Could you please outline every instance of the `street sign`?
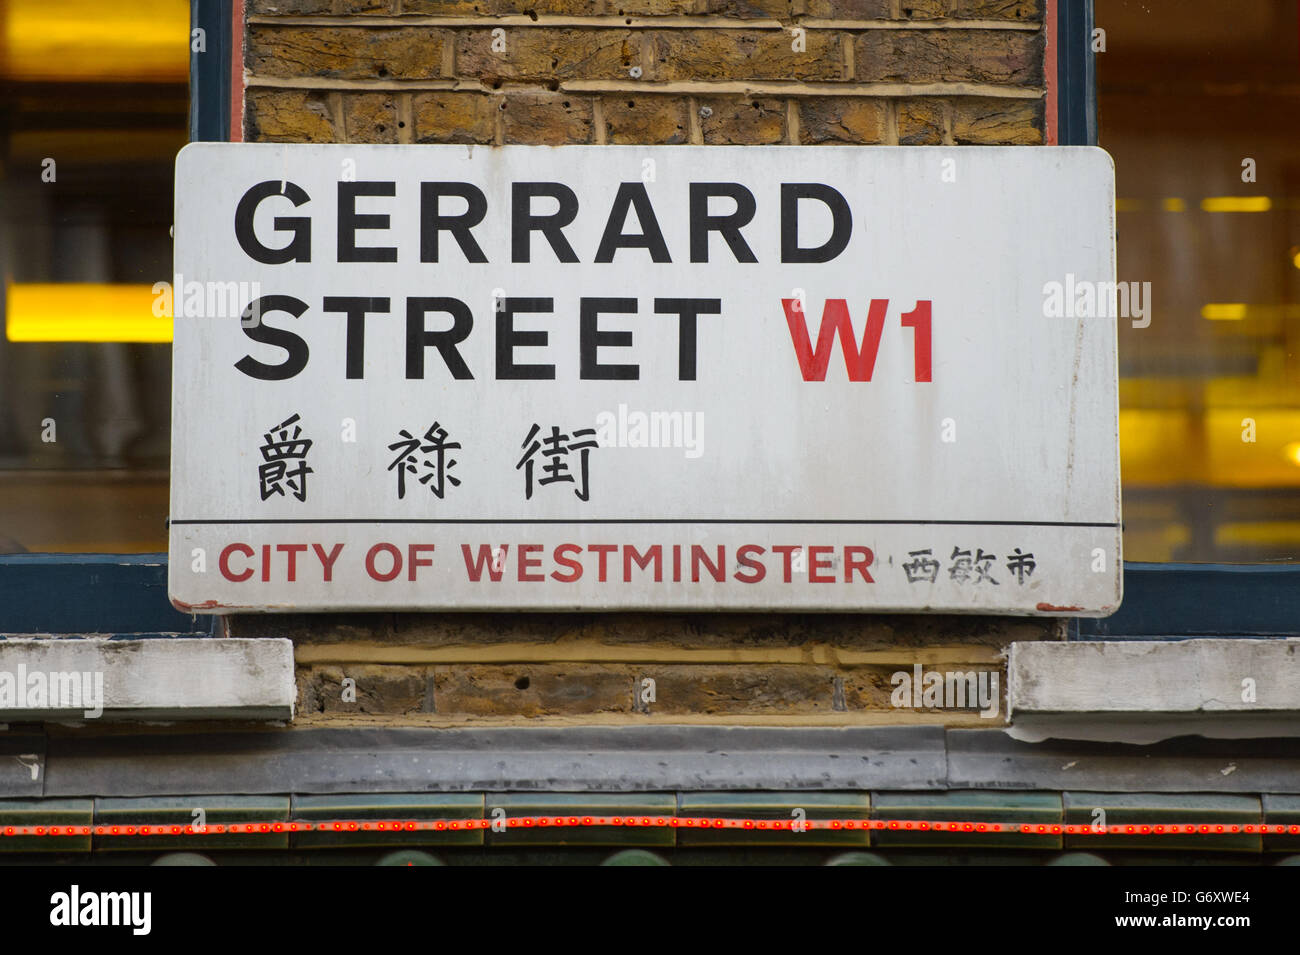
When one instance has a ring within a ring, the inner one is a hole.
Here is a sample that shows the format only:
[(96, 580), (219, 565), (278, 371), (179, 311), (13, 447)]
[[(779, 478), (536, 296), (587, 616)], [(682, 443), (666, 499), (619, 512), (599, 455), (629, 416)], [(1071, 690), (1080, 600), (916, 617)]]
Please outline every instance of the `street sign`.
[(183, 610), (671, 609), (854, 610), (1101, 615), (1120, 600), (1113, 163), (1097, 148), (704, 147), (192, 144), (179, 154), (176, 171), (170, 597)]

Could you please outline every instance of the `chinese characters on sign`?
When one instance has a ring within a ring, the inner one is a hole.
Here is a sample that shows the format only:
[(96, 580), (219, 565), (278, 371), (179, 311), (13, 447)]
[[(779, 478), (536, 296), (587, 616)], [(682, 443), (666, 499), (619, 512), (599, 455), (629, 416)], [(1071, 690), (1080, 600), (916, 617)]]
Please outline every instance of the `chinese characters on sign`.
[[(448, 481), (452, 486), (459, 486), (460, 480), (447, 472), (458, 462), (447, 457), (447, 451), (461, 449), (461, 443), (447, 441), (448, 433), (436, 420), (425, 432), (422, 443), (404, 429), (399, 432), (400, 440), (387, 446), (389, 451), (398, 451), (398, 455), (388, 466), (388, 471), (396, 470), (397, 480), (397, 495), (400, 500), (405, 497), (407, 472), (414, 474), (422, 468), (427, 472), (418, 478), (419, 483), (425, 485), (438, 498), (443, 498)], [(431, 454), (433, 458), (420, 457)]]
[[(522, 445), (527, 449), (515, 468), (524, 468), (525, 480), (525, 499), (531, 499), (533, 494), (535, 457), (539, 452), (545, 461), (542, 467), (544, 474), (536, 483), (540, 486), (561, 482), (575, 483), (574, 494), (581, 501), (589, 501), (588, 478), (588, 457), (591, 449), (597, 447), (593, 428), (575, 430), (572, 437), (561, 432), (557, 426), (552, 426), (549, 434), (539, 442), (536, 438), (540, 429), (534, 423)], [(579, 480), (569, 471), (568, 455), (575, 451), (579, 452)]]
[[(949, 579), (961, 584), (969, 583), (999, 585), (999, 581), (993, 578), (990, 570), (997, 558), (996, 554), (987, 553), (981, 548), (977, 548), (973, 557), (970, 550), (954, 546), (950, 558), (951, 562), (948, 568)], [(938, 580), (941, 564), (933, 555), (932, 548), (908, 551), (909, 560), (902, 564), (909, 585), (924, 582), (934, 583)], [(1023, 553), (1017, 546), (1004, 565), (1022, 587), (1037, 567), (1033, 553)]]
[[(273, 495), (284, 495), (286, 485), (297, 500), (305, 502), (307, 493), (307, 475), (313, 471), (305, 463), (313, 441), (301, 439), (302, 429), (298, 425), (299, 415), (295, 413), (264, 435), (264, 443), (260, 449), (264, 462), (259, 468), (260, 493), (263, 502)], [(293, 426), (292, 435), (288, 429)]]
[[(574, 494), (581, 501), (589, 501), (589, 453), (598, 446), (595, 428), (576, 429), (571, 436), (561, 432), (558, 426), (551, 426), (550, 434), (536, 441), (541, 427), (534, 423), (524, 441), (525, 454), (514, 467), (524, 471), (524, 500), (532, 499), (534, 488), (564, 481), (575, 485)], [(449, 472), (458, 462), (447, 455), (450, 450), (462, 450), (462, 443), (448, 440), (448, 431), (436, 421), (425, 431), (422, 442), (405, 429), (399, 431), (399, 440), (386, 447), (398, 453), (386, 468), (396, 473), (397, 499), (405, 499), (407, 474), (421, 473), (417, 483), (424, 485), (439, 499), (443, 498), (448, 486), (458, 487), (462, 482)], [(305, 462), (313, 441), (301, 439), (300, 415), (295, 414), (266, 434), (260, 450), (266, 462), (259, 467), (261, 498), (264, 502), (274, 494), (284, 494), (282, 483), (287, 485), (297, 500), (305, 502), (307, 498), (306, 474), (314, 472)], [(571, 474), (568, 455), (578, 452), (577, 475)], [(534, 481), (534, 466), (540, 453), (542, 476)], [(295, 426), (291, 439), (288, 430), (290, 424)]]

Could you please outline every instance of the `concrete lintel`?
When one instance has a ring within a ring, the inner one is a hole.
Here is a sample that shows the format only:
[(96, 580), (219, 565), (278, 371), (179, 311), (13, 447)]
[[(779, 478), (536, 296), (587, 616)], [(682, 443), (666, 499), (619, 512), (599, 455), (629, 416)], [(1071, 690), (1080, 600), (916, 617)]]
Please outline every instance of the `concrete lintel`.
[(336, 794), (342, 793), (577, 792), (606, 793), (741, 790), (803, 791), (944, 788), (944, 729), (934, 726), (829, 729), (659, 725), (602, 727), (297, 729), (267, 733), (83, 735), (50, 736), (45, 795), (125, 796), (253, 793)]
[(1012, 642), (1008, 656), (1008, 710), (1013, 738), (1033, 742), (1053, 738), (1138, 743), (1143, 744), (1185, 735), (1225, 738), (1300, 736), (1300, 639), (1194, 639), (1179, 641), (1085, 641), (1054, 643)]
[(168, 638), (143, 639), (69, 638), (0, 638), (0, 722), (82, 722), (95, 719), (118, 720), (190, 720), (195, 719), (292, 720), (296, 692), (292, 642), (286, 639)]

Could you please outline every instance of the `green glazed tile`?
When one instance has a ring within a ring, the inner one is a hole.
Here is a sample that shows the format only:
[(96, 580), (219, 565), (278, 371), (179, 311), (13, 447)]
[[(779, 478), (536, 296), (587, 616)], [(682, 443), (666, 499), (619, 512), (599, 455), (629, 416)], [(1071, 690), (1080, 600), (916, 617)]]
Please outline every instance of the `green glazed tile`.
[(642, 849), (626, 849), (617, 852), (605, 859), (600, 865), (605, 866), (667, 866), (672, 865), (667, 860), (655, 853)]
[(827, 866), (889, 866), (893, 864), (887, 858), (877, 853), (856, 851), (850, 851), (834, 856), (823, 864)]
[[(795, 809), (803, 809), (807, 820), (845, 819), (863, 821), (870, 817), (871, 797), (865, 793), (835, 792), (701, 792), (680, 795), (678, 815), (681, 820), (704, 817), (727, 818), (742, 818), (788, 822), (795, 819)], [(780, 846), (866, 846), (871, 844), (871, 834), (866, 829), (838, 830), (811, 828), (802, 831), (737, 828), (696, 828), (679, 824), (677, 832), (679, 846), (727, 845)]]
[(175, 852), (162, 855), (152, 862), (150, 866), (171, 867), (207, 867), (216, 866), (215, 862), (208, 857), (201, 854), (189, 852)]
[[(196, 795), (192, 796), (102, 797), (95, 800), (95, 826), (111, 828), (173, 826), (189, 827), (195, 823), (194, 811), (201, 808), (209, 830), (237, 824), (287, 822), (289, 818), (289, 797), (274, 795)], [(155, 835), (95, 834), (94, 845), (96, 850), (209, 849), (287, 849), (288, 832), (221, 833), (210, 831), (202, 834)]]
[[(670, 819), (677, 805), (674, 794), (642, 793), (613, 794), (569, 793), (512, 793), (508, 794), (487, 794), (487, 818), (492, 819), (495, 810), (503, 810), (506, 817), (531, 816), (613, 818)], [(660, 847), (675, 845), (675, 831), (672, 827), (644, 826), (542, 827), (537, 825), (530, 827), (509, 827), (504, 832), (487, 831), (487, 845), (651, 846)]]
[(442, 866), (445, 864), (435, 856), (418, 850), (407, 849), (388, 853), (375, 862), (375, 866)]
[[(898, 792), (873, 794), (872, 818), (882, 820), (908, 820), (955, 823), (960, 822), (999, 824), (1011, 831), (952, 831), (948, 830), (910, 831), (902, 829), (872, 830), (874, 844), (880, 846), (905, 846), (1001, 847), (1035, 849), (1062, 848), (1062, 834), (1050, 832), (1050, 827), (1061, 825), (1063, 813), (1061, 796), (1057, 793), (1033, 792), (955, 790), (942, 792)], [(1047, 826), (1048, 832), (1021, 833), (1021, 825)]]
[[(1239, 795), (1065, 792), (1063, 796), (1066, 823), (1074, 825), (1095, 825), (1094, 809), (1104, 809), (1106, 826), (1148, 826), (1195, 823), (1229, 826), (1262, 823), (1262, 811), (1259, 797)], [(1193, 848), (1202, 850), (1260, 852), (1263, 838), (1258, 834), (1234, 833), (1226, 832), (1205, 834), (1066, 834), (1065, 847), (1073, 849), (1124, 849), (1169, 850)]]
[[(389, 793), (293, 796), (291, 816), (294, 821), (325, 822), (339, 820), (377, 821), (436, 820), (481, 820), (484, 816), (484, 796), (476, 793), (433, 793), (397, 794)], [(295, 848), (432, 845), (478, 846), (483, 844), (483, 831), (479, 829), (392, 831), (336, 831), (332, 829), (295, 833), (290, 837)]]
[[(92, 825), (94, 804), (92, 799), (10, 799), (0, 800), (0, 834), (7, 827), (33, 826), (42, 827), (87, 827)], [(0, 836), (0, 853), (15, 852), (89, 852), (92, 836), (79, 834), (61, 835)]]
[[(1265, 794), (1262, 797), (1263, 823), (1270, 826), (1283, 825), (1300, 825), (1300, 795), (1282, 795)], [(1265, 851), (1285, 851), (1293, 852), (1300, 849), (1300, 834), (1279, 834), (1271, 833), (1264, 836), (1263, 845)]]
[(1048, 861), (1044, 865), (1067, 867), (1092, 866), (1108, 866), (1111, 864), (1103, 858), (1092, 853), (1082, 852), (1066, 852)]

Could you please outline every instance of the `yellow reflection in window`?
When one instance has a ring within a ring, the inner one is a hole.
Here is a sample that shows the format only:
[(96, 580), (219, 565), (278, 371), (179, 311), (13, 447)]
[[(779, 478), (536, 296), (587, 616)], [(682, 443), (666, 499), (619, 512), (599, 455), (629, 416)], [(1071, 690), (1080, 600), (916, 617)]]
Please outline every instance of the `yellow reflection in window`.
[(139, 284), (42, 283), (9, 285), (7, 289), (5, 323), (6, 338), (13, 342), (131, 342), (164, 343), (172, 340), (172, 319), (168, 310), (155, 309), (156, 296), (151, 285)]
[[(116, 81), (184, 82), (188, 74), (190, 42), (189, 2), (179, 0), (0, 0), (0, 70), (5, 78), (23, 81)], [(205, 46), (213, 38), (203, 37)]]

